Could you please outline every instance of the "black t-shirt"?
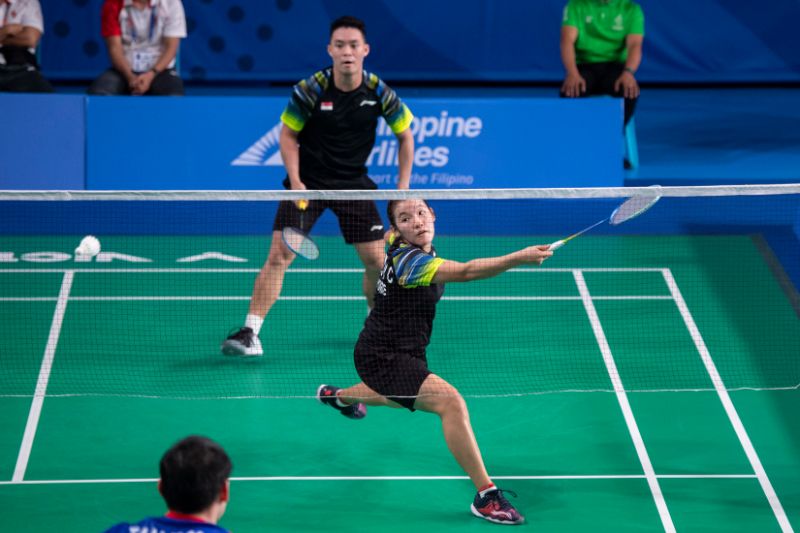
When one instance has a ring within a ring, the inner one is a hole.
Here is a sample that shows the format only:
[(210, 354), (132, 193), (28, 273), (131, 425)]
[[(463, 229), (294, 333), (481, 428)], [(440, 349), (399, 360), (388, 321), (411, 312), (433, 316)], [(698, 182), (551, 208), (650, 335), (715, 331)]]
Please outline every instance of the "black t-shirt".
[(423, 354), (430, 341), (436, 305), (444, 291), (444, 284), (431, 284), (431, 280), (444, 260), (437, 257), (434, 249), (429, 255), (420, 248), (398, 240), (389, 247), (376, 287), (375, 305), (366, 320), (358, 342), (371, 350), (381, 352), (405, 352), (415, 354)]
[[(400, 133), (409, 127), (413, 118), (409, 110), (389, 87), (375, 75), (364, 71), (362, 84), (353, 91), (343, 92), (337, 89), (333, 82), (332, 68), (318, 72), (294, 86), (291, 100), (281, 116), (282, 122), (292, 130), (299, 132), (300, 179), (310, 189), (373, 189), (377, 187), (367, 175), (366, 162), (375, 143), (378, 118), (383, 116), (393, 133)], [(288, 187), (288, 178), (283, 184)]]

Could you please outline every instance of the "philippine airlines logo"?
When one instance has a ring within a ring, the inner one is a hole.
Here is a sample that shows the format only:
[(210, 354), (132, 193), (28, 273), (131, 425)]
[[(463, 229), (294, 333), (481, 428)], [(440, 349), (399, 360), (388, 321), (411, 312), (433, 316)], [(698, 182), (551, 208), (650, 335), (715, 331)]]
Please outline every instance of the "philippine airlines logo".
[[(429, 176), (416, 173), (412, 177), (412, 184), (419, 185), (444, 183), (449, 187), (454, 183), (452, 175), (438, 171), (450, 163), (451, 150), (460, 149), (467, 152), (462, 141), (474, 140), (482, 135), (484, 125), (481, 117), (474, 115), (451, 115), (448, 110), (441, 110), (438, 114), (424, 115), (415, 117), (411, 124), (410, 129), (415, 141), (415, 148), (413, 164), (416, 171), (429, 169), (436, 171)], [(376, 142), (367, 159), (366, 164), (370, 169), (370, 177), (378, 184), (387, 183), (393, 179), (393, 174), (388, 170), (398, 167), (399, 145), (397, 139), (385, 120), (381, 119), (378, 123), (376, 134)], [(279, 167), (283, 165), (279, 147), (280, 133), (283, 124), (279, 122), (253, 144), (231, 162), (231, 166), (270, 166)], [(371, 105), (372, 100), (365, 100), (360, 104)]]
[(283, 164), (279, 148), (279, 139), (281, 128), (281, 123), (279, 122), (275, 126), (231, 162), (231, 166), (282, 166)]

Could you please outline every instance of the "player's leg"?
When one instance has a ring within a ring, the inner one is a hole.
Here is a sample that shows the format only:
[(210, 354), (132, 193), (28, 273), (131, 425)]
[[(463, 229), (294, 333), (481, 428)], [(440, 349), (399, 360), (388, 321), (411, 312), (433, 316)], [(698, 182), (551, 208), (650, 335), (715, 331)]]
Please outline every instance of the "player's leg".
[(414, 405), (416, 409), (435, 413), (440, 416), (447, 446), (461, 467), (468, 475), (477, 489), (477, 493), (471, 506), (471, 510), (474, 515), (496, 523), (509, 524), (522, 524), (524, 519), (505, 497), (503, 491), (494, 486), (486, 470), (471, 424), (468, 410), (465, 402), (459, 392), (453, 386), (437, 375), (431, 373), (423, 383)]
[(362, 280), (362, 290), (367, 302), (370, 309), (374, 306), (375, 287), (379, 276), (380, 270), (383, 266), (385, 253), (383, 240), (368, 242), (354, 244), (361, 261), (365, 268)]
[(362, 280), (362, 289), (369, 307), (373, 307), (375, 286), (384, 258), (384, 225), (374, 201), (331, 201), (330, 206), (338, 218), (341, 231), (346, 243), (354, 245), (365, 270)]
[(130, 88), (124, 76), (116, 70), (112, 68), (105, 71), (97, 78), (92, 82), (87, 92), (91, 95), (122, 95), (130, 93)]
[(155, 96), (180, 96), (184, 95), (184, 85), (182, 80), (178, 73), (175, 69), (167, 69), (157, 74), (153, 80), (147, 94)]
[[(300, 226), (300, 211), (293, 202), (281, 201), (279, 206), (273, 226), (272, 240), (268, 256), (255, 281), (248, 312), (244, 326), (227, 338), (220, 348), (225, 355), (236, 355), (257, 356), (263, 354), (259, 334), (265, 317), (280, 295), (286, 271), (296, 256), (284, 243), (281, 234), (282, 229), (287, 226)], [(326, 207), (319, 202), (311, 201), (305, 212), (306, 227), (311, 228)]]
[(478, 489), (492, 482), (485, 468), (477, 442), (472, 429), (466, 404), (459, 392), (451, 385), (440, 377), (431, 373), (423, 382), (414, 405), (415, 409), (434, 413), (440, 416), (446, 442), (450, 451)]
[(280, 231), (273, 231), (272, 240), (268, 256), (255, 281), (248, 311), (245, 321), (245, 325), (226, 339), (221, 346), (222, 352), (227, 355), (234, 355), (257, 356), (263, 354), (259, 334), (265, 317), (280, 295), (286, 271), (294, 259), (295, 255), (283, 242)]
[(335, 409), (345, 416), (352, 419), (360, 419), (365, 417), (367, 413), (367, 405), (376, 406), (386, 406), (401, 407), (373, 391), (363, 383), (359, 383), (345, 389), (341, 389), (337, 387), (323, 384), (317, 390), (316, 396), (320, 402)]
[(344, 389), (340, 389), (337, 394), (339, 399), (344, 403), (348, 404), (361, 403), (371, 406), (383, 406), (395, 408), (402, 408), (403, 406), (381, 395), (373, 390), (363, 382)]

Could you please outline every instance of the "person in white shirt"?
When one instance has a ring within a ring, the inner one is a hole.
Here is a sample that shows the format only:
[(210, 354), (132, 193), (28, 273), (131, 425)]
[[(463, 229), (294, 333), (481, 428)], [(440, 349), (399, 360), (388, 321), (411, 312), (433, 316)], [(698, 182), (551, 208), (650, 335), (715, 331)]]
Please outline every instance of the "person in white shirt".
[(52, 92), (53, 88), (41, 74), (36, 56), (36, 50), (44, 28), (41, 7), (38, 0), (0, 0), (0, 92)]
[(112, 66), (93, 81), (87, 93), (97, 95), (184, 95), (183, 82), (175, 68), (180, 39), (186, 37), (186, 22), (184, 10), (181, 0), (104, 0), (101, 13), (101, 33), (105, 40)]

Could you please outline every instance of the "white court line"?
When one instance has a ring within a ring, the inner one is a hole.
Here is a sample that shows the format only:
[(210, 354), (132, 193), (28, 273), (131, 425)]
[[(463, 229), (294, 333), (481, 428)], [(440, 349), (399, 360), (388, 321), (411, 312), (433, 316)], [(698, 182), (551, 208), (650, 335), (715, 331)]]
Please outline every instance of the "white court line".
[[(252, 296), (195, 296), (187, 295), (185, 296), (72, 296), (67, 299), (76, 302), (95, 301), (231, 301), (250, 300)], [(441, 300), (458, 301), (582, 301), (582, 296), (444, 296)], [(301, 301), (364, 301), (364, 295), (358, 296), (280, 296), (278, 300)], [(592, 296), (592, 300), (672, 300), (672, 296), (648, 295), (638, 296)], [(0, 297), (0, 302), (27, 302), (58, 301), (57, 297)]]
[(665, 268), (662, 273), (693, 341), (699, 353), (727, 415), (734, 429), (756, 475), (779, 524), (783, 532), (789, 532), (793, 531), (779, 499), (771, 484), (763, 466), (746, 431), (701, 334), (670, 270)]
[(12, 480), (17, 483), (23, 480), (27, 467), (44, 400), (63, 321), (74, 276), (74, 272), (69, 270), (64, 272), (62, 283), (55, 309), (47, 342), (38, 377), (36, 386), (29, 413)]
[(614, 388), (618, 401), (653, 497), (665, 531), (672, 533), (676, 531), (647, 451), (631, 408), (614, 359), (586, 283), (581, 270), (576, 269), (573, 273), (576, 283), (583, 298), (584, 305)]
[[(454, 480), (469, 480), (468, 476), (257, 476), (253, 477), (231, 477), (231, 481), (262, 481), (266, 482), (281, 481), (431, 481)], [(1, 481), (0, 485), (50, 485), (73, 484), (110, 484), (133, 483), (156, 483), (158, 478), (123, 478), (121, 479), (87, 479), (65, 480), (29, 480), (17, 482)], [(637, 480), (646, 479), (646, 475), (566, 475), (492, 476), (492, 479), (507, 480)], [(658, 478), (681, 479), (742, 479), (755, 478), (755, 474), (700, 474), (696, 475), (688, 474), (680, 475), (663, 475)]]

